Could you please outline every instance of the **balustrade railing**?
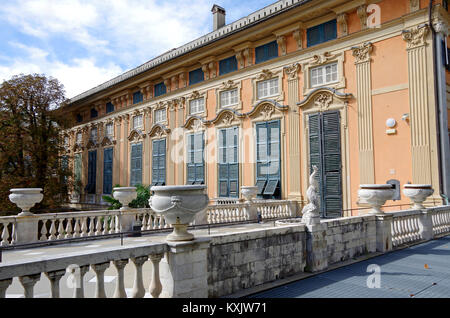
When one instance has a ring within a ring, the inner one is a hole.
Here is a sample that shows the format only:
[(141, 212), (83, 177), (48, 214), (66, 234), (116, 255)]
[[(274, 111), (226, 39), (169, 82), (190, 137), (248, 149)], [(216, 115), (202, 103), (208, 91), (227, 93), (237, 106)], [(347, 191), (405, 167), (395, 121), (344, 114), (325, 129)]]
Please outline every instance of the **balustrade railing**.
[(51, 258), (14, 263), (0, 264), (0, 298), (5, 298), (6, 292), (12, 281), (17, 276), (24, 289), (24, 298), (34, 298), (34, 286), (44, 275), (50, 282), (50, 292), (52, 298), (60, 298), (60, 280), (67, 273), (72, 276), (73, 298), (84, 298), (85, 293), (83, 278), (90, 268), (95, 272), (96, 280), (95, 298), (106, 298), (104, 274), (105, 270), (113, 264), (116, 270), (116, 284), (113, 298), (127, 298), (124, 281), (124, 267), (133, 262), (135, 271), (133, 287), (130, 298), (142, 298), (146, 293), (143, 278), (143, 266), (149, 259), (152, 264), (152, 271), (151, 283), (148, 289), (150, 295), (154, 298), (158, 298), (162, 290), (159, 272), (159, 264), (168, 248), (167, 244), (154, 243), (145, 246), (125, 247), (116, 247), (112, 249), (104, 249), (99, 252), (74, 253), (69, 256), (61, 255), (55, 258)]
[(421, 232), (420, 220), (422, 213), (420, 210), (413, 210), (411, 211), (404, 211), (400, 212), (388, 213), (393, 215), (393, 219), (391, 225), (392, 241), (392, 245), (395, 247), (405, 244), (419, 241), (422, 239)]
[(432, 208), (432, 225), (433, 235), (437, 235), (450, 232), (450, 209), (448, 208)]
[(16, 221), (15, 217), (1, 217), (0, 220), (0, 246), (6, 246), (14, 244), (16, 240), (15, 237), (15, 227)]

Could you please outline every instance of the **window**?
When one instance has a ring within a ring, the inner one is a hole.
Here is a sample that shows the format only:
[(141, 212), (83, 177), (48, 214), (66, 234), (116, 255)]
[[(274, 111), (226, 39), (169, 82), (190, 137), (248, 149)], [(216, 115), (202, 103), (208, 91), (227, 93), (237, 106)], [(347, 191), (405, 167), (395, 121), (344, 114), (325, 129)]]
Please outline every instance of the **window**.
[(81, 144), (82, 142), (82, 134), (80, 131), (78, 134), (77, 132), (76, 138), (76, 142), (77, 144)]
[(204, 81), (204, 73), (202, 69), (200, 68), (189, 72), (189, 85), (193, 85), (200, 82)]
[(70, 137), (66, 136), (64, 138), (64, 146), (67, 147), (69, 146), (69, 138)]
[(238, 96), (238, 89), (232, 89), (234, 90), (229, 90), (221, 92), (220, 93), (220, 107), (227, 107), (232, 106), (238, 104), (239, 99)]
[(237, 64), (237, 60), (235, 56), (232, 56), (232, 57), (219, 61), (219, 75), (223, 75), (237, 70), (238, 69)]
[(279, 91), (278, 90), (278, 78), (274, 78), (269, 80), (263, 81), (257, 83), (257, 93), (258, 99), (260, 99), (273, 96), (278, 95)]
[(187, 135), (187, 180), (188, 184), (204, 184), (205, 177), (204, 168), (205, 170), (204, 157), (204, 143), (203, 132), (199, 133)]
[(138, 143), (140, 144), (133, 144), (131, 147), (131, 151), (130, 172), (130, 186), (134, 186), (140, 184), (142, 184), (142, 143)]
[(133, 104), (141, 103), (143, 100), (143, 95), (140, 91), (136, 91), (138, 92), (133, 93)]
[(90, 140), (95, 142), (97, 139), (97, 128), (92, 128), (90, 132)]
[(228, 128), (219, 130), (219, 141), (218, 150), (219, 154), (218, 163), (218, 167), (219, 197), (239, 197), (239, 174), (238, 151), (238, 127)]
[(143, 126), (143, 116), (141, 115), (137, 115), (133, 117), (133, 129), (135, 129), (142, 128)]
[(255, 48), (255, 63), (257, 64), (278, 57), (278, 45), (276, 41), (274, 41), (269, 43)]
[(112, 137), (113, 135), (113, 123), (108, 123), (106, 126), (106, 136)]
[(325, 23), (307, 29), (307, 45), (308, 47), (312, 46), (332, 40), (337, 38), (337, 20), (332, 20)]
[(162, 123), (166, 121), (166, 109), (157, 109), (159, 110), (155, 110), (155, 123)]
[(106, 105), (106, 113), (109, 113), (114, 111), (114, 104), (113, 106), (112, 102), (108, 102)]
[(192, 100), (189, 102), (190, 106), (189, 113), (192, 114), (198, 114), (204, 112), (204, 101), (203, 97), (202, 98)]
[(74, 163), (75, 169), (75, 181), (78, 182), (76, 183), (81, 182), (82, 166), (82, 157), (81, 159), (82, 154), (81, 153), (77, 153), (76, 155), (75, 153)]
[(86, 187), (85, 188), (85, 192), (86, 190), (88, 194), (95, 194), (96, 192), (96, 171), (97, 151), (95, 150), (88, 152), (88, 183)]
[(153, 140), (152, 147), (152, 185), (165, 185), (166, 165), (166, 139), (160, 139), (158, 140)]
[(98, 117), (98, 111), (94, 108), (92, 108), (90, 112), (90, 114), (91, 118), (95, 118)]
[(155, 85), (154, 88), (154, 96), (157, 97), (166, 94), (166, 87), (164, 83), (165, 82), (161, 82), (161, 83)]
[(77, 114), (76, 117), (76, 122), (79, 123), (83, 121), (83, 118), (81, 114)]
[(337, 63), (332, 63), (334, 64), (330, 64), (313, 68), (310, 70), (311, 86), (311, 87), (315, 87), (324, 85), (337, 82), (338, 80), (338, 70)]
[(113, 148), (106, 148), (108, 149), (104, 149), (104, 154), (103, 181), (103, 194), (111, 194), (112, 192), (112, 186), (113, 158)]

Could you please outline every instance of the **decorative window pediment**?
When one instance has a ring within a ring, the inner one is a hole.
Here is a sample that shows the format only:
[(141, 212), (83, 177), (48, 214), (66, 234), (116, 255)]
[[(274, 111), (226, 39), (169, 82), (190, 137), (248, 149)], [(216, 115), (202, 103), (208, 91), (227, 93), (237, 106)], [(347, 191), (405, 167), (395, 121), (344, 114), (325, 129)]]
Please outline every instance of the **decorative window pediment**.
[(260, 118), (266, 120), (282, 117), (284, 111), (287, 111), (289, 108), (289, 106), (284, 106), (273, 100), (262, 100), (255, 105), (252, 110), (244, 115), (248, 116), (254, 119)]
[(232, 109), (222, 109), (217, 115), (215, 118), (210, 121), (210, 123), (214, 124), (215, 126), (222, 127), (228, 127), (236, 124), (240, 124), (240, 120), (239, 119), (244, 117), (244, 115), (239, 113)]
[(189, 117), (186, 122), (183, 126), (184, 129), (195, 131), (199, 131), (205, 128), (206, 123), (201, 117), (197, 116), (194, 115)]
[(87, 149), (91, 149), (96, 148), (98, 147), (98, 143), (95, 141), (91, 139), (90, 139), (87, 144), (86, 147)]
[[(329, 52), (326, 52), (312, 56), (312, 58), (302, 65), (304, 76), (304, 85), (303, 94), (307, 95), (321, 85), (320, 78), (324, 79), (322, 86), (326, 85), (334, 89), (341, 89), (346, 87), (346, 81), (344, 75), (344, 52), (333, 54)], [(327, 73), (332, 80), (326, 82)]]
[(128, 140), (131, 142), (139, 141), (145, 138), (147, 136), (141, 130), (137, 128), (138, 129), (133, 129), (130, 133), (128, 137)]
[(300, 102), (297, 104), (300, 108), (307, 109), (312, 109), (316, 111), (321, 112), (327, 111), (332, 109), (334, 105), (338, 105), (340, 107), (350, 99), (353, 98), (353, 94), (347, 94), (341, 93), (335, 90), (336, 89), (322, 87), (314, 90)]
[(114, 145), (116, 144), (116, 140), (115, 140), (110, 136), (105, 136), (102, 140), (101, 142), (101, 146), (104, 147)]
[(168, 135), (170, 133), (170, 129), (165, 126), (161, 124), (155, 124), (150, 130), (148, 133), (148, 134), (150, 137), (154, 137), (161, 138)]

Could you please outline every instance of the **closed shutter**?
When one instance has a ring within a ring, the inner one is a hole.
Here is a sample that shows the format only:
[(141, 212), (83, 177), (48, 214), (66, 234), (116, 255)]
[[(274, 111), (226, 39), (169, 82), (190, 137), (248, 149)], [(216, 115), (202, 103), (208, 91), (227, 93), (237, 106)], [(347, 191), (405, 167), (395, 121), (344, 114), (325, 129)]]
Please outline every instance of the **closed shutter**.
[(133, 144), (131, 148), (131, 154), (130, 167), (131, 171), (130, 176), (130, 186), (135, 186), (139, 184), (142, 184), (142, 143), (138, 143), (140, 144)]
[(157, 97), (166, 94), (166, 87), (164, 83), (165, 82), (163, 82), (156, 84), (154, 87), (154, 96)]
[(95, 150), (91, 151), (89, 151), (88, 156), (88, 184), (86, 188), (88, 194), (95, 194), (96, 192), (96, 171), (97, 151)]
[(324, 23), (307, 29), (307, 45), (308, 47), (312, 46), (332, 40), (337, 38), (337, 20), (335, 19)]
[(202, 69), (200, 68), (189, 72), (189, 85), (191, 85), (204, 81), (204, 73)]
[(274, 41), (255, 48), (255, 63), (257, 64), (278, 57), (278, 45), (276, 41)]
[(204, 162), (204, 142), (203, 133), (194, 134), (188, 135), (187, 140), (188, 141), (187, 150), (188, 157), (187, 160), (187, 180), (188, 184), (204, 184), (205, 177), (204, 170), (205, 167)]
[(108, 149), (104, 149), (104, 157), (103, 178), (103, 194), (111, 194), (112, 192), (112, 178), (113, 156), (113, 148), (106, 148)]
[(75, 164), (74, 162), (75, 168), (75, 180), (77, 181), (81, 181), (82, 167), (82, 165), (81, 154), (79, 153), (75, 155)]
[(106, 105), (106, 113), (109, 113), (114, 111), (114, 105), (110, 102), (109, 101)]
[(152, 185), (165, 185), (166, 167), (166, 139), (161, 139), (159, 140), (154, 140), (152, 144), (152, 181)]
[(310, 172), (312, 173), (312, 166), (316, 165), (320, 171), (316, 177), (319, 184), (320, 210), (321, 216), (327, 218), (340, 217), (342, 209), (342, 179), (341, 156), (340, 129), (340, 114), (336, 111), (309, 115), (309, 132), (310, 164)]
[(239, 197), (239, 174), (238, 151), (238, 127), (233, 127), (231, 128), (223, 129), (219, 131), (219, 163), (218, 167), (219, 177), (219, 197)]
[(237, 60), (235, 56), (232, 56), (232, 57), (219, 61), (219, 75), (223, 75), (237, 70)]

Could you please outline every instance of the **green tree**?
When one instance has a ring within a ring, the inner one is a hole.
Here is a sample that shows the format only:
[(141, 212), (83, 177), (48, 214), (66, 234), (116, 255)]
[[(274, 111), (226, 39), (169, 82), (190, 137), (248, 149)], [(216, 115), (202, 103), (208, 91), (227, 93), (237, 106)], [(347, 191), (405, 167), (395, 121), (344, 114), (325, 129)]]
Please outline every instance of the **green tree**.
[(28, 75), (15, 75), (9, 80), (3, 82), (0, 87), (0, 211), (9, 210), (16, 210), (15, 206), (8, 201), (9, 188), (20, 187), (32, 187), (43, 188), (44, 200), (35, 208), (57, 207), (67, 200), (69, 168), (63, 161), (64, 152), (61, 131), (67, 127), (67, 121), (59, 110), (66, 101), (63, 85), (59, 83), (57, 79), (38, 74)]

